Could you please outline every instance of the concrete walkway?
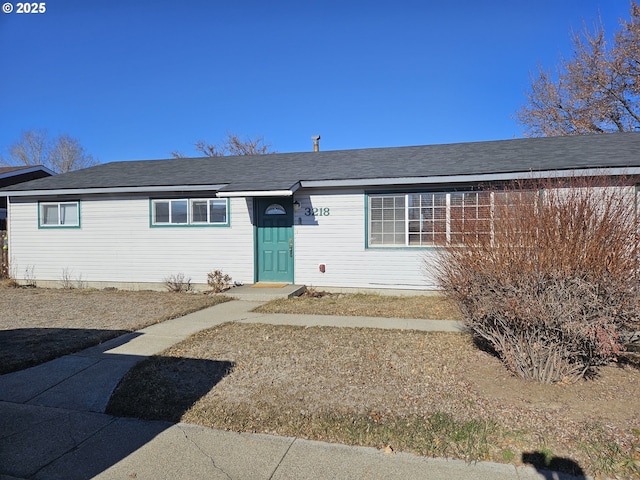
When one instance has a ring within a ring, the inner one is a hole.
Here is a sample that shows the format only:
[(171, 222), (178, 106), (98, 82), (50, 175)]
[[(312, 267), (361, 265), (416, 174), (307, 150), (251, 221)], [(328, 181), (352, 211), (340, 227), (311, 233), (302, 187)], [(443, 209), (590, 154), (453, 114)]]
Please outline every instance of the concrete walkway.
[(469, 465), (461, 461), (427, 458), (400, 453), (388, 454), (375, 449), (345, 446), (285, 437), (225, 432), (191, 425), (113, 417), (103, 413), (112, 392), (124, 374), (136, 363), (151, 355), (156, 354), (196, 332), (226, 322), (251, 322), (294, 325), (313, 325), (459, 331), (461, 327), (457, 322), (419, 320), (265, 314), (251, 312), (261, 302), (236, 300), (155, 325), (74, 354), (65, 356), (32, 368), (0, 376), (0, 480), (21, 479), (233, 479), (450, 479), (515, 479), (575, 478), (523, 467), (481, 462)]

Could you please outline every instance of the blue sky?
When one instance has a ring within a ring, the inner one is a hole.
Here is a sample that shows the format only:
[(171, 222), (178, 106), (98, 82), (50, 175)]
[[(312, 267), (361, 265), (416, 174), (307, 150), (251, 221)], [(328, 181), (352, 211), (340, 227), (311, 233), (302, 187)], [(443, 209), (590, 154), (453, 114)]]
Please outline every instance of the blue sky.
[(22, 130), (47, 129), (51, 136), (66, 133), (78, 139), (87, 151), (102, 161), (168, 158), (173, 150), (196, 156), (193, 143), (202, 139), (215, 143), (223, 139), (227, 131), (247, 136), (262, 136), (279, 152), (312, 150), (311, 136), (320, 133), (322, 150), (432, 144), (518, 138), (523, 134), (512, 116), (525, 100), (530, 74), (540, 64), (551, 69), (562, 55), (571, 57), (570, 32), (602, 17), (608, 34), (617, 30), (620, 18), (629, 19), (629, 0), (374, 1), (326, 0), (267, 1), (61, 0), (46, 1), (44, 14), (16, 14), (17, 2), (11, 0), (14, 10), (11, 14), (0, 13), (0, 152), (18, 139)]

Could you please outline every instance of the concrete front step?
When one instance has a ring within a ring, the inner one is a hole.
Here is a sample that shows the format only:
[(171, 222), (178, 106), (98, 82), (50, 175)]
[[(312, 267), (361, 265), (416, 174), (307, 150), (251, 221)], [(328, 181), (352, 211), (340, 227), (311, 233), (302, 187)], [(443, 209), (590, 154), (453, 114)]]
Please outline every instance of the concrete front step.
[(280, 298), (285, 299), (301, 295), (306, 289), (305, 285), (285, 284), (259, 283), (251, 285), (235, 286), (223, 294), (242, 300), (265, 302)]

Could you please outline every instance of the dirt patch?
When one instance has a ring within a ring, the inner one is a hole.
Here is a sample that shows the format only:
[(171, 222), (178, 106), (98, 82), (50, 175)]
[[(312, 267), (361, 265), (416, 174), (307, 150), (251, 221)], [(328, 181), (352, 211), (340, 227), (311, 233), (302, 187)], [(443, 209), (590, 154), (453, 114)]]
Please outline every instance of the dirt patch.
[[(628, 460), (638, 455), (640, 420), (640, 370), (627, 367), (605, 367), (597, 377), (571, 385), (540, 385), (510, 377), (496, 358), (476, 348), (469, 334), (316, 327), (311, 328), (245, 324), (226, 324), (200, 333), (164, 352), (162, 358), (172, 357), (224, 362), (234, 367), (193, 405), (170, 415), (185, 422), (238, 431), (262, 432), (381, 447), (391, 444), (393, 448), (428, 455), (448, 455), (466, 458), (518, 461), (526, 451), (550, 451), (555, 456), (570, 458), (589, 471), (602, 472), (605, 468), (598, 464), (600, 457), (588, 449), (593, 445), (610, 457), (609, 447)], [(120, 386), (113, 400), (127, 392), (141, 392), (139, 382), (149, 382), (155, 359), (134, 369)], [(147, 406), (157, 401), (152, 394), (118, 406), (110, 412), (154, 418)], [(443, 440), (421, 429), (434, 423), (434, 419), (447, 420), (463, 426)], [(471, 444), (466, 431), (472, 428), (483, 439), (483, 448)]]
[(35, 365), (59, 356), (86, 348), (122, 334), (173, 318), (228, 300), (224, 297), (211, 297), (203, 295), (142, 291), (73, 290), (0, 287), (0, 296), (2, 307), (0, 314), (0, 374)]
[(288, 299), (281, 299), (272, 301), (260, 307), (256, 311), (262, 313), (315, 314), (350, 316), (386, 317), (439, 320), (462, 320), (461, 313), (455, 304), (440, 295), (392, 296), (364, 294), (341, 294), (312, 291), (308, 294)]

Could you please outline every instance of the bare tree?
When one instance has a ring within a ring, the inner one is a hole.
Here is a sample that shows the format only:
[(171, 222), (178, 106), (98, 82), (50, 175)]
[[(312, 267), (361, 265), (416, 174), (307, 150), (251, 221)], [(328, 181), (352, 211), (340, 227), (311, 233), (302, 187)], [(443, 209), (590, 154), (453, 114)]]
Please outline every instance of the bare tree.
[[(216, 144), (211, 144), (203, 140), (196, 142), (195, 145), (197, 151), (208, 157), (232, 156), (255, 155), (260, 155), (272, 153), (277, 153), (271, 149), (271, 144), (265, 143), (264, 137), (257, 137), (253, 138), (247, 137), (243, 139), (239, 135), (228, 132), (223, 142)], [(170, 154), (176, 158), (181, 158), (185, 156), (179, 151), (175, 151)]]
[(51, 169), (57, 172), (62, 173), (89, 167), (100, 163), (91, 155), (86, 153), (78, 140), (73, 138), (65, 134), (59, 136), (54, 142), (48, 156), (48, 162)]
[(10, 146), (8, 150), (8, 158), (3, 159), (3, 163), (11, 165), (22, 166), (41, 165), (45, 164), (48, 151), (48, 143), (46, 130), (29, 130), (31, 131), (22, 132), (19, 140)]
[(94, 157), (86, 153), (79, 141), (66, 134), (60, 135), (52, 140), (48, 138), (46, 130), (39, 130), (35, 129), (22, 132), (20, 139), (9, 147), (7, 157), (0, 159), (0, 163), (11, 165), (43, 165), (58, 173), (64, 173), (95, 165), (99, 163)]
[(616, 33), (611, 43), (606, 41), (602, 20), (594, 32), (585, 27), (584, 32), (573, 34), (574, 56), (569, 60), (561, 60), (555, 75), (539, 66), (537, 74), (531, 74), (532, 85), (526, 103), (516, 114), (526, 136), (548, 136), (592, 134), (640, 130), (640, 8), (634, 0), (631, 4), (629, 21), (621, 20), (621, 28)]

